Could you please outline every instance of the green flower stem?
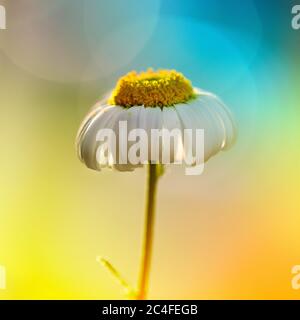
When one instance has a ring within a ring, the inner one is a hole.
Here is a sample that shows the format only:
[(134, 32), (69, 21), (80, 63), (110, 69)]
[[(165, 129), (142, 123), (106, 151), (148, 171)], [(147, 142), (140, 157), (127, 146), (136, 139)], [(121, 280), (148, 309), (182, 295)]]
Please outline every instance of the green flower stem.
[(155, 210), (156, 190), (158, 179), (162, 173), (162, 169), (160, 165), (152, 164), (148, 164), (148, 172), (147, 195), (146, 210), (145, 215), (144, 236), (142, 252), (142, 259), (141, 264), (139, 284), (137, 294), (137, 299), (142, 300), (146, 299), (148, 290), (151, 263), (153, 242), (153, 237), (155, 214)]

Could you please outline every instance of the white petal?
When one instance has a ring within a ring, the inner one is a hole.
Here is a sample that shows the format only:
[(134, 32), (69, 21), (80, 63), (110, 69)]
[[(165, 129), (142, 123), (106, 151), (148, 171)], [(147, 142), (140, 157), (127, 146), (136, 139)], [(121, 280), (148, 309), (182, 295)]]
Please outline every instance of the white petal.
[[(124, 108), (122, 113), (119, 114), (117, 118), (114, 119), (114, 124), (113, 129), (115, 133), (117, 138), (116, 149), (116, 156), (114, 165), (114, 169), (121, 171), (132, 171), (134, 168), (142, 166), (140, 165), (134, 165), (129, 162), (128, 156), (128, 152), (133, 142), (128, 141), (128, 135), (130, 131), (134, 129), (138, 129), (139, 117), (141, 107), (135, 106), (137, 107)], [(121, 121), (125, 121), (127, 127), (126, 136), (123, 136), (124, 133), (119, 131), (119, 125)]]
[(99, 170), (99, 165), (97, 161), (96, 156), (97, 149), (101, 143), (96, 139), (98, 131), (101, 129), (111, 128), (111, 124), (110, 122), (116, 114), (122, 112), (123, 108), (118, 106), (110, 106), (101, 110), (95, 114), (93, 112), (93, 116), (87, 117), (87, 122), (82, 124), (82, 133), (79, 134), (79, 139), (77, 143), (78, 151), (80, 158), (88, 167), (92, 169)]
[(195, 118), (198, 119), (199, 123), (206, 123), (205, 136), (205, 147), (207, 152), (207, 156), (210, 157), (214, 155), (221, 150), (224, 143), (226, 137), (224, 128), (223, 124), (218, 115), (215, 111), (206, 104), (206, 100), (200, 96), (195, 99), (188, 104), (193, 110), (195, 114)]
[[(76, 143), (78, 147), (80, 146), (81, 141), (82, 137), (86, 132), (87, 129), (92, 121), (105, 109), (110, 107), (109, 105), (105, 104), (100, 104), (98, 101), (91, 110), (83, 120), (78, 131), (76, 139)], [(78, 149), (78, 153), (80, 160), (81, 158), (80, 149), (79, 147)]]
[[(171, 133), (174, 129), (181, 133), (180, 134), (179, 139), (174, 140), (169, 147), (170, 147), (170, 163), (174, 163), (173, 162), (177, 163), (182, 163), (183, 159), (184, 159), (183, 140), (183, 130), (181, 122), (175, 109), (175, 107), (166, 107), (162, 109), (162, 118), (163, 120), (162, 125), (163, 129), (166, 129)], [(166, 146), (165, 145), (164, 141), (161, 142), (163, 143), (162, 147)], [(163, 151), (166, 152), (166, 150)]]
[[(148, 150), (149, 160), (153, 160), (156, 162), (160, 161), (161, 148), (160, 148), (158, 153), (159, 154), (155, 155), (151, 151), (151, 149), (155, 149), (158, 143), (161, 147), (161, 139), (158, 141), (152, 141), (151, 136), (152, 130), (155, 129), (161, 130), (162, 128), (162, 111), (160, 107), (139, 107), (141, 108), (140, 112), (139, 121), (139, 128), (144, 129), (146, 132), (148, 139)], [(153, 159), (150, 159), (150, 154), (152, 158)], [(150, 147), (152, 146), (153, 148)]]
[(204, 92), (202, 91), (199, 98), (202, 98), (203, 102), (205, 103), (207, 107), (211, 108), (219, 117), (220, 122), (221, 121), (225, 131), (225, 138), (223, 144), (222, 149), (227, 149), (234, 144), (235, 141), (237, 136), (237, 126), (235, 121), (230, 111), (220, 99), (216, 96), (208, 92)]
[[(205, 111), (202, 110), (197, 112), (193, 106), (188, 103), (186, 104), (181, 104), (176, 106), (176, 110), (183, 124), (184, 129), (192, 129), (192, 137), (193, 139), (191, 143), (188, 141), (184, 141), (185, 147), (190, 152), (194, 155), (196, 154), (196, 129), (204, 129), (204, 161), (207, 161), (210, 157), (215, 151), (217, 143), (216, 144), (216, 139), (210, 119), (206, 115)], [(190, 145), (187, 144), (190, 143)]]

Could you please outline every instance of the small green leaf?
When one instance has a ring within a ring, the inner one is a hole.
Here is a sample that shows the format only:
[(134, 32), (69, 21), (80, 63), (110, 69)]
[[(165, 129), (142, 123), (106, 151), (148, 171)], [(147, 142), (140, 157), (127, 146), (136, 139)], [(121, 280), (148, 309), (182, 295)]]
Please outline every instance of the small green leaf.
[(102, 257), (97, 257), (97, 262), (98, 262), (104, 266), (114, 277), (121, 285), (124, 289), (126, 293), (127, 296), (131, 299), (135, 299), (135, 298), (137, 295), (136, 291), (130, 286), (127, 282), (120, 274), (112, 264), (106, 259)]

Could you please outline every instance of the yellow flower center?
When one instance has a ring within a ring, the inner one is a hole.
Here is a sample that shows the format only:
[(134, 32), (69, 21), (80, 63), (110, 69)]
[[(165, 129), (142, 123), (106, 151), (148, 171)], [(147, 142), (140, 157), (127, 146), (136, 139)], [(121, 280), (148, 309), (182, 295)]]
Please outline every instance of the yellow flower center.
[(162, 70), (154, 71), (150, 68), (145, 72), (138, 73), (133, 71), (120, 78), (108, 101), (109, 104), (129, 107), (143, 105), (147, 107), (153, 107), (160, 106), (158, 107), (171, 106), (180, 103), (184, 103), (196, 96), (195, 95), (191, 82), (180, 73), (173, 70)]

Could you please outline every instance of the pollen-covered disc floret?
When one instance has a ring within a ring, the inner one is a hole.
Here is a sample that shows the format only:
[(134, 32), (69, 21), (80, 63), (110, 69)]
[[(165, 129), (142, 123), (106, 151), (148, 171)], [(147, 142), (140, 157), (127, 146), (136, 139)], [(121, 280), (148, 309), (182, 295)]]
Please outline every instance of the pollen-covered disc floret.
[(138, 73), (133, 71), (120, 78), (108, 101), (109, 104), (113, 105), (117, 105), (125, 107), (139, 106), (152, 107), (161, 107), (172, 106), (179, 103), (184, 103), (195, 97), (195, 94), (191, 82), (180, 73), (173, 70), (162, 70), (154, 71), (150, 68), (145, 72)]

